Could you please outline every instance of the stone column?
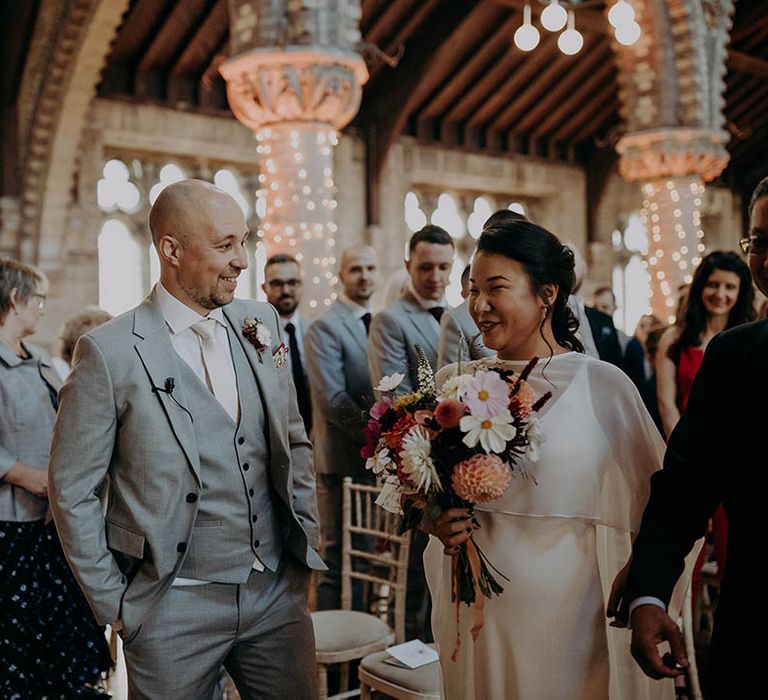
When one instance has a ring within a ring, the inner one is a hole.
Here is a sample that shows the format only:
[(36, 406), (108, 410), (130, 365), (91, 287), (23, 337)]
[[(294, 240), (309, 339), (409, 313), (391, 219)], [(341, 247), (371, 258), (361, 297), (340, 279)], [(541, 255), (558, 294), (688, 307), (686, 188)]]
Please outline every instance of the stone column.
[(360, 106), (363, 85), (369, 76), (363, 60), (353, 49), (359, 40), (357, 25), (360, 14), (359, 0), (288, 0), (282, 3), (263, 0), (230, 0), (230, 28), (232, 57), (219, 68), (227, 83), (228, 100), (236, 118), (255, 133), (256, 149), (260, 156), (260, 188), (256, 193), (262, 221), (257, 235), (264, 239), (269, 255), (279, 252), (290, 253), (302, 262), (304, 277), (303, 305), (311, 314), (329, 306), (336, 297), (336, 258), (334, 209), (333, 147), (337, 142), (337, 132), (351, 121)]
[(660, 318), (671, 321), (676, 307), (678, 286), (689, 281), (705, 250), (705, 233), (701, 227), (701, 208), (705, 184), (720, 175), (728, 163), (727, 142), (729, 137), (724, 127), (724, 85), (726, 46), (734, 7), (732, 0), (632, 0), (637, 22), (642, 26), (642, 37), (632, 46), (613, 45), (618, 61), (622, 116), (627, 130), (617, 144), (620, 172), (626, 179), (641, 182), (644, 196), (643, 213), (648, 232), (647, 267), (651, 278), (651, 308)]

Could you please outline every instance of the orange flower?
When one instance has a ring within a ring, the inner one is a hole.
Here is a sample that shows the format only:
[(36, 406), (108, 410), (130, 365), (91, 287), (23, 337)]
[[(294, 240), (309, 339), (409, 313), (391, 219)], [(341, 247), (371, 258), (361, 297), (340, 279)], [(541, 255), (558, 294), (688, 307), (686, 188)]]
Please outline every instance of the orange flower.
[(447, 399), (440, 402), (435, 409), (435, 419), (440, 426), (447, 429), (458, 427), (461, 419), (465, 414), (467, 408), (465, 404), (454, 399)]
[(383, 435), (386, 445), (395, 450), (399, 451), (402, 441), (403, 435), (412, 427), (417, 423), (411, 413), (405, 413), (402, 417), (398, 419), (392, 428)]
[(454, 467), (452, 475), (452, 485), (458, 496), (471, 503), (484, 503), (498, 499), (503, 495), (511, 480), (511, 470), (498, 456), (491, 454), (481, 454), (459, 463)]

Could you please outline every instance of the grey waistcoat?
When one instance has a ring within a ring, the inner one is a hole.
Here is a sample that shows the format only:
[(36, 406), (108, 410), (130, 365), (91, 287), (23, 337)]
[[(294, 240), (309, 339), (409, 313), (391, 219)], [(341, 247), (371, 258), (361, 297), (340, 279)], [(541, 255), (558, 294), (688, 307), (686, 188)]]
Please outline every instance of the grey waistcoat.
[(179, 576), (222, 583), (243, 583), (247, 580), (257, 555), (266, 568), (276, 571), (281, 555), (281, 531), (273, 509), (272, 488), (268, 471), (269, 458), (266, 419), (261, 397), (253, 371), (239, 342), (230, 342), (235, 370), (240, 404), (239, 426), (235, 426), (230, 416), (213, 395), (183, 360), (179, 362), (180, 373), (193, 422), (200, 460), (202, 488), (194, 529)]

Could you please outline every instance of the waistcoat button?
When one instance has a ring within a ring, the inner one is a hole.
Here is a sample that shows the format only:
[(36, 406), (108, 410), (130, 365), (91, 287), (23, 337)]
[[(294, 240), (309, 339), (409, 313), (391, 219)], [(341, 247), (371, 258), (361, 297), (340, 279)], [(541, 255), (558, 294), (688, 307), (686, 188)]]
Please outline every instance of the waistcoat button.
[(177, 544), (177, 552), (182, 553), (186, 552), (187, 548), (187, 544), (185, 542), (181, 542)]

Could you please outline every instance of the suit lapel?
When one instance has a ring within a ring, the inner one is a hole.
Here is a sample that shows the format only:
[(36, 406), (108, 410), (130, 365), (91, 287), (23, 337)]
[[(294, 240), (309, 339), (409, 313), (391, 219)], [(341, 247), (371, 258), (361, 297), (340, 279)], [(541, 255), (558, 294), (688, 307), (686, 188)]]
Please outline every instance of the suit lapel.
[[(422, 338), (433, 354), (437, 354), (437, 345), (439, 337), (437, 333), (429, 334), (429, 330), (432, 326), (432, 316), (418, 304), (415, 298), (406, 293), (401, 299), (404, 309), (414, 327)], [(425, 318), (429, 315), (429, 319)]]
[[(282, 438), (282, 432), (276, 428), (286, 421), (286, 417), (281, 418), (277, 411), (275, 402), (268, 399), (284, 390), (279, 386), (271, 346), (260, 353), (255, 348), (242, 334), (243, 321), (248, 316), (254, 315), (236, 301), (223, 308), (224, 315), (233, 330), (232, 334), (241, 345), (252, 368), (260, 391), (266, 412), (269, 436), (271, 463), (282, 461), (280, 455), (290, 456), (290, 453)], [(273, 337), (273, 344), (279, 344), (281, 337)]]
[(342, 322), (354, 339), (363, 350), (367, 352), (367, 339), (364, 325), (360, 319), (356, 318), (352, 312), (344, 305), (340, 302), (337, 302), (340, 306), (339, 310)]
[[(135, 310), (134, 325), (134, 333), (138, 338), (135, 348), (148, 375), (152, 386), (151, 390), (162, 404), (172, 430), (192, 469), (199, 484), (200, 482), (200, 463), (192, 417), (175, 402), (186, 408), (188, 404), (185, 396), (182, 382), (178, 380), (178, 356), (173, 348), (167, 327), (153, 294)], [(165, 391), (166, 381), (169, 377), (174, 380), (173, 398)]]

